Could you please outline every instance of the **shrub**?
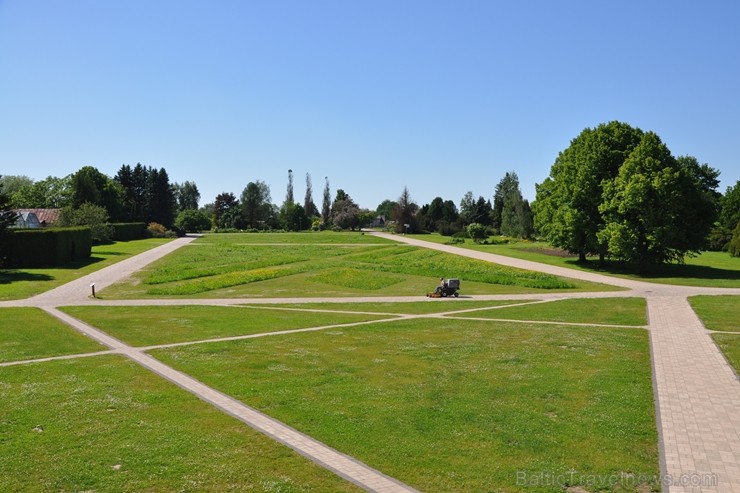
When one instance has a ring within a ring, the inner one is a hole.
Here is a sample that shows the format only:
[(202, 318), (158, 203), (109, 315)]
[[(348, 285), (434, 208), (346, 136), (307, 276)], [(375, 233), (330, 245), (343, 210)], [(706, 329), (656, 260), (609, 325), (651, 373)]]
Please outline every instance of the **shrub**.
[(740, 224), (739, 222), (733, 231), (733, 235), (728, 247), (728, 250), (733, 257), (740, 257)]
[(166, 228), (161, 224), (154, 222), (150, 222), (147, 227), (147, 231), (150, 236), (156, 238), (164, 238), (166, 234)]
[(485, 226), (481, 224), (477, 223), (472, 223), (467, 226), (467, 231), (469, 236), (474, 242), (479, 243), (486, 239), (488, 236), (488, 232)]
[(192, 209), (187, 209), (180, 212), (175, 220), (175, 225), (186, 232), (197, 232), (210, 230), (212, 226), (211, 220), (209, 218), (204, 212)]
[(708, 236), (707, 241), (707, 249), (710, 251), (726, 251), (728, 248), (733, 236), (732, 231), (723, 227), (720, 223), (715, 223)]
[(114, 230), (108, 222), (109, 216), (106, 208), (86, 202), (81, 205), (77, 208), (67, 207), (63, 208), (60, 215), (58, 226), (64, 227), (77, 226), (89, 226), (93, 243), (103, 243), (112, 240)]

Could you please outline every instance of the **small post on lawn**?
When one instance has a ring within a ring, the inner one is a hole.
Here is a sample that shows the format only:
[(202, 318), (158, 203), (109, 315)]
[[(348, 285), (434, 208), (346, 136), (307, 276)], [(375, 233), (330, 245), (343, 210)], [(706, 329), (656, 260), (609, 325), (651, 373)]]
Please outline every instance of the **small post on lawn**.
[(92, 293), (92, 297), (94, 298), (96, 297), (95, 290), (95, 283), (94, 283), (90, 284), (90, 285)]

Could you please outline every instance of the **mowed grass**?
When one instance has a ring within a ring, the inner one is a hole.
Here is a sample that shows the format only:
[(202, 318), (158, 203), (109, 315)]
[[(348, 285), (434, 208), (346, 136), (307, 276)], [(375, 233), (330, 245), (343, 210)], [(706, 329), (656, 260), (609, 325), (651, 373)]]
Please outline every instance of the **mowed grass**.
[[(160, 260), (137, 274), (134, 278), (108, 288), (99, 295), (104, 298), (175, 297), (179, 296), (214, 298), (248, 296), (277, 297), (297, 296), (306, 297), (369, 295), (422, 295), (434, 289), (440, 277), (457, 277), (463, 280), (462, 294), (524, 293), (557, 290), (609, 290), (608, 286), (563, 279), (546, 274), (504, 267), (486, 262), (412, 246), (392, 244), (323, 244), (326, 234), (251, 234), (208, 235)], [(351, 234), (351, 238), (381, 241), (368, 235)], [(292, 238), (289, 242), (280, 243), (282, 238)], [(256, 244), (255, 236), (263, 241)], [(296, 243), (300, 238), (305, 243)]]
[(740, 332), (740, 296), (734, 295), (726, 295), (722, 296), (694, 296), (688, 299), (692, 307), (704, 324), (707, 329), (718, 331), (731, 331)]
[(37, 308), (8, 308), (0, 308), (0, 362), (6, 362), (82, 353), (101, 351), (107, 348), (84, 336), (60, 321)]
[(148, 239), (125, 242), (117, 242), (109, 244), (93, 246), (90, 258), (82, 261), (72, 262), (62, 267), (52, 268), (12, 269), (0, 269), (0, 300), (23, 299), (43, 292), (56, 287), (145, 251), (161, 245), (172, 240), (152, 238)]
[(322, 310), (338, 312), (345, 311), (364, 313), (409, 314), (438, 314), (460, 310), (483, 308), (487, 308), (525, 302), (534, 300), (500, 300), (490, 301), (468, 300), (457, 298), (435, 298), (422, 301), (394, 302), (326, 302), (304, 303), (273, 303), (261, 305), (244, 305), (248, 306), (256, 306), (273, 309)]
[(598, 324), (636, 326), (643, 326), (647, 324), (647, 310), (645, 298), (625, 298), (570, 299), (508, 307), (504, 307), (488, 310), (479, 310), (455, 315), (466, 317), (480, 317), (502, 319), (546, 321), (573, 323)]
[[(416, 319), (367, 326), (266, 338), (186, 346), (151, 351), (155, 357), (248, 404), (422, 491), (535, 491), (562, 492), (564, 485), (517, 484), (520, 473), (531, 479), (540, 474), (560, 475), (575, 471), (580, 475), (658, 477), (658, 452), (647, 332), (640, 329), (593, 328), (460, 320)], [(638, 485), (626, 483), (622, 491), (637, 491)], [(613, 484), (597, 485), (610, 492)]]
[(314, 327), (328, 326), (363, 322), (388, 318), (387, 316), (362, 314), (280, 311), (244, 306), (207, 306), (186, 305), (182, 306), (73, 306), (59, 308), (64, 312), (100, 329), (130, 345), (137, 346), (145, 346), (176, 343)]
[[(694, 296), (689, 298), (689, 302), (707, 329), (715, 331), (740, 332), (740, 296), (724, 295), (726, 296)], [(740, 334), (722, 334), (716, 333), (711, 336), (729, 362), (734, 367), (736, 372), (740, 373)]]
[[(638, 273), (622, 264), (611, 261), (604, 266), (599, 266), (597, 257), (589, 257), (586, 264), (577, 263), (577, 255), (568, 254), (543, 242), (529, 241), (514, 241), (507, 243), (483, 245), (474, 243), (468, 238), (463, 244), (454, 244), (459, 247), (574, 269), (600, 273), (625, 278), (666, 284), (696, 286), (721, 287), (740, 287), (740, 258), (732, 257), (726, 252), (701, 252), (698, 256), (685, 258), (685, 264), (668, 264), (657, 266), (644, 273)], [(419, 235), (417, 239), (441, 244), (450, 243), (450, 238), (435, 234)], [(501, 239), (492, 238), (493, 242)]]
[(712, 336), (714, 340), (727, 359), (734, 368), (737, 373), (740, 373), (740, 335), (736, 334), (713, 334)]
[(225, 491), (300, 492), (312, 491), (353, 492), (360, 489), (195, 397), (119, 356), (98, 356), (88, 358), (0, 368), (0, 467), (3, 491), (44, 492), (52, 491), (179, 492), (221, 492)]

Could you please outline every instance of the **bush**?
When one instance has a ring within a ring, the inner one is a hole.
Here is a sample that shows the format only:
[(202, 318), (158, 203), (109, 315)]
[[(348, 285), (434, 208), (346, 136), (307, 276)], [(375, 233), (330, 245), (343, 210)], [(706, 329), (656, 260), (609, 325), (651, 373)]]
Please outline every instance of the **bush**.
[(160, 224), (155, 222), (150, 222), (147, 227), (147, 231), (150, 237), (159, 238), (164, 238), (167, 230), (164, 226)]
[(87, 202), (82, 204), (79, 208), (66, 207), (62, 209), (58, 225), (62, 227), (77, 226), (89, 226), (92, 240), (95, 243), (102, 243), (110, 241), (113, 236), (114, 228), (108, 223), (109, 215), (105, 208)]
[(212, 225), (211, 221), (205, 213), (198, 210), (188, 209), (180, 212), (175, 220), (175, 226), (187, 232), (196, 232), (207, 231), (211, 229)]
[(711, 230), (707, 239), (707, 249), (710, 251), (727, 251), (728, 248), (733, 236), (732, 231), (722, 226), (718, 223), (716, 223)]
[(733, 257), (740, 257), (740, 224), (739, 222), (733, 231), (733, 235), (728, 247), (728, 250)]
[(476, 243), (480, 243), (488, 237), (488, 232), (487, 228), (483, 225), (478, 223), (472, 223), (467, 226), (467, 231), (470, 238)]

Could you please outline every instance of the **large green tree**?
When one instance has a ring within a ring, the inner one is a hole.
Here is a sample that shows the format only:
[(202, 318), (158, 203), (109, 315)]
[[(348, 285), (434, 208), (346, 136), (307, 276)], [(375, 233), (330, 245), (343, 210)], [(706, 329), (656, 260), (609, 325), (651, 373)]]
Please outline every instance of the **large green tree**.
[(550, 175), (540, 184), (536, 185), (537, 195), (533, 207), (535, 228), (549, 243), (579, 255), (579, 261), (585, 261), (587, 255), (597, 253), (602, 261), (607, 253), (607, 244), (599, 238), (598, 234), (604, 227), (605, 223), (600, 210), (604, 185), (617, 176), (620, 168), (632, 151), (640, 142), (643, 132), (624, 123), (613, 121), (592, 129), (587, 127), (559, 154), (551, 168)]
[(72, 175), (71, 179), (72, 195), (72, 208), (79, 208), (82, 204), (87, 203), (103, 207), (107, 212), (111, 221), (117, 221), (125, 219), (125, 192), (122, 186), (92, 166), (85, 166)]
[(49, 176), (43, 180), (27, 185), (22, 186), (13, 193), (11, 197), (11, 203), (14, 208), (62, 208), (71, 205), (72, 195), (71, 174), (63, 178)]
[(239, 201), (232, 192), (225, 192), (216, 196), (213, 206), (214, 210), (213, 216), (213, 222), (216, 227), (225, 228), (240, 228), (243, 224), (243, 217)]
[(360, 210), (358, 206), (350, 196), (343, 189), (338, 189), (334, 200), (331, 207), (330, 220), (333, 225), (340, 228), (353, 230), (359, 226), (359, 220)]
[(241, 194), (241, 205), (244, 218), (248, 228), (259, 229), (265, 229), (270, 222), (271, 217), (273, 210), (271, 199), (270, 188), (264, 181), (256, 180), (253, 182), (249, 182)]
[(698, 173), (692, 159), (677, 160), (654, 132), (643, 133), (638, 145), (632, 150), (614, 179), (605, 183), (602, 200), (599, 210), (604, 220), (604, 226), (597, 234), (600, 242), (606, 246), (611, 257), (629, 262), (643, 268), (650, 264), (672, 261), (683, 261), (685, 256), (699, 251), (705, 244), (707, 235), (716, 216), (716, 206), (711, 193), (716, 184), (707, 180), (708, 173)]
[(721, 209), (719, 219), (721, 226), (730, 231), (734, 230), (739, 223), (740, 225), (740, 179), (732, 186), (728, 186), (725, 193), (720, 201)]
[(197, 210), (200, 198), (200, 194), (198, 190), (197, 186), (194, 182), (186, 181), (181, 184), (175, 182), (172, 186), (177, 206), (178, 213), (187, 210)]

